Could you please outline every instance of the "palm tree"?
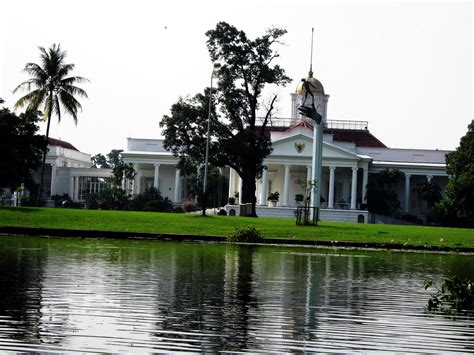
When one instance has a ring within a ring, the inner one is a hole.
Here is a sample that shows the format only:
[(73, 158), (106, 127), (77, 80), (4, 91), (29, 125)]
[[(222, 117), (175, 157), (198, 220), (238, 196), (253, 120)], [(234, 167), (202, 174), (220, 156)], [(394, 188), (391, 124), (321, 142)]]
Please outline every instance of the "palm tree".
[[(40, 53), (41, 64), (27, 63), (23, 71), (29, 74), (30, 78), (16, 87), (14, 93), (20, 90), (28, 91), (28, 93), (17, 101), (14, 107), (15, 109), (24, 107), (28, 110), (37, 110), (42, 109), (44, 118), (47, 122), (47, 126), (45, 139), (48, 144), (50, 124), (53, 111), (57, 116), (60, 123), (62, 112), (69, 114), (77, 126), (77, 116), (78, 110), (82, 110), (81, 104), (76, 100), (75, 96), (87, 97), (87, 93), (75, 84), (89, 82), (86, 78), (75, 76), (68, 76), (69, 72), (74, 69), (74, 64), (65, 64), (66, 52), (61, 50), (60, 45), (53, 44), (47, 51), (44, 47), (39, 47)], [(43, 156), (38, 197), (38, 205), (41, 199), (43, 184), (45, 161), (47, 152), (47, 143)]]

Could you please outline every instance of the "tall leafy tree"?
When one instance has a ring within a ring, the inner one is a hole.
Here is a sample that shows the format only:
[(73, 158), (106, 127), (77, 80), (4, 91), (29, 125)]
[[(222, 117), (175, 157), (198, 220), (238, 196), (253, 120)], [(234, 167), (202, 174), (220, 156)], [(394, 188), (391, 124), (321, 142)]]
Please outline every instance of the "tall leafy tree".
[[(39, 46), (40, 54), (40, 64), (32, 63), (27, 63), (23, 71), (31, 77), (19, 85), (15, 88), (14, 93), (20, 90), (29, 92), (16, 102), (15, 109), (25, 107), (30, 111), (42, 110), (44, 118), (47, 122), (45, 141), (48, 142), (51, 118), (54, 113), (60, 122), (62, 114), (65, 113), (71, 116), (77, 125), (77, 112), (83, 108), (76, 97), (87, 97), (87, 93), (77, 85), (88, 81), (87, 79), (79, 76), (70, 76), (70, 72), (74, 69), (75, 64), (68, 64), (65, 62), (66, 52), (61, 49), (60, 45), (53, 44), (48, 50)], [(43, 154), (38, 201), (41, 198), (47, 147), (43, 150)]]
[(441, 192), (441, 188), (438, 184), (425, 180), (418, 183), (414, 190), (419, 195), (420, 199), (426, 201), (427, 212), (431, 210), (433, 206), (441, 200), (442, 196)]
[(92, 168), (110, 168), (110, 166), (108, 162), (106, 157), (102, 154), (100, 153), (91, 157)]
[(5, 108), (0, 110), (0, 150), (2, 154), (0, 161), (0, 187), (7, 187), (14, 190), (22, 184), (29, 185), (33, 182), (32, 174), (41, 164), (41, 157), (46, 145), (43, 137), (37, 134), (39, 128), (37, 124), (40, 119), (38, 112), (34, 111), (30, 111), (17, 115)]
[(112, 169), (112, 174), (111, 181), (112, 185), (118, 188), (121, 185), (124, 178), (132, 181), (136, 174), (132, 163), (126, 164), (123, 160), (122, 154), (123, 150), (113, 149), (105, 156), (99, 153), (91, 157), (91, 161), (94, 168), (103, 168)]
[(110, 168), (112, 169), (123, 161), (121, 154), (124, 150), (113, 149), (105, 156), (100, 153), (95, 155), (91, 157), (91, 161), (93, 165), (94, 168)]
[(461, 226), (470, 227), (474, 227), (474, 120), (468, 125), (468, 132), (460, 139), (460, 145), (454, 152), (447, 154), (446, 158), (447, 172), (451, 176), (445, 191), (445, 195), (442, 201), (435, 208), (432, 215), (435, 220), (444, 224), (461, 227)]
[[(211, 141), (209, 149), (209, 162), (216, 167), (228, 166), (234, 169), (242, 179), (242, 203), (253, 203), (253, 212), (255, 216), (256, 190), (256, 180), (264, 170), (263, 161), (271, 152), (271, 142), (267, 129), (277, 96), (273, 96), (266, 108), (261, 105), (262, 90), (268, 85), (285, 85), (291, 81), (283, 69), (273, 61), (280, 55), (272, 48), (280, 42), (280, 38), (287, 32), (283, 29), (275, 28), (267, 30), (265, 34), (253, 40), (248, 38), (244, 32), (225, 22), (219, 22), (214, 29), (207, 32), (207, 45), (211, 60), (215, 66), (215, 75), (219, 81), (217, 87), (212, 93), (212, 108), (209, 112), (209, 101), (210, 89), (205, 89), (203, 93), (190, 98), (181, 98), (171, 108), (171, 116), (165, 115), (160, 123), (165, 138), (164, 146), (180, 158), (178, 166), (186, 172), (195, 172), (205, 159), (207, 119), (210, 111), (211, 123)], [(261, 120), (257, 119), (257, 111), (262, 107), (265, 111)]]
[(121, 154), (123, 151), (123, 149), (112, 149), (107, 155), (107, 161), (111, 168), (113, 168), (123, 162), (122, 154)]
[(367, 191), (368, 210), (373, 213), (390, 216), (396, 214), (400, 207), (400, 201), (398, 200), (398, 196), (396, 192), (396, 185), (403, 178), (404, 174), (397, 169), (387, 169), (369, 177), (369, 181)]

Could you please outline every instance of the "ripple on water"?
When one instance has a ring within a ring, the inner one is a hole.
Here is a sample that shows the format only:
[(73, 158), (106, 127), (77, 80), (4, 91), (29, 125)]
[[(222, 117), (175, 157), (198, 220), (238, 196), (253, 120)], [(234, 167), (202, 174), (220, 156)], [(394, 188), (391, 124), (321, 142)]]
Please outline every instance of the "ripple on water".
[(438, 259), (440, 256), (350, 252), (336, 253), (298, 249), (252, 248), (218, 245), (108, 241), (80, 242), (57, 240), (32, 239), (33, 246), (29, 246), (27, 237), (23, 246), (14, 250), (2, 237), (0, 248), (0, 291), (3, 296), (0, 300), (0, 350), (15, 352), (117, 352), (121, 353), (186, 351), (197, 352), (229, 351), (268, 352), (360, 352), (368, 351), (417, 352), (469, 352), (474, 350), (474, 326), (472, 313), (450, 316), (428, 313), (425, 308), (428, 295), (422, 288), (423, 278), (439, 279), (460, 269), (470, 268), (467, 257)]

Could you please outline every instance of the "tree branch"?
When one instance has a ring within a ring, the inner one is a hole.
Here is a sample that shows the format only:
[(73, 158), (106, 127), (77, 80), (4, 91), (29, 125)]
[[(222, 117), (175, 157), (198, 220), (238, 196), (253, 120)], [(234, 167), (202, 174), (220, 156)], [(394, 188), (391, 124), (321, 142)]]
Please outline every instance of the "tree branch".
[(261, 133), (263, 136), (264, 132), (264, 131), (268, 122), (269, 117), (271, 116), (271, 112), (273, 111), (275, 100), (276, 102), (277, 96), (278, 95), (275, 95), (272, 100), (270, 104), (270, 105), (269, 109), (268, 109), (263, 123), (261, 129)]

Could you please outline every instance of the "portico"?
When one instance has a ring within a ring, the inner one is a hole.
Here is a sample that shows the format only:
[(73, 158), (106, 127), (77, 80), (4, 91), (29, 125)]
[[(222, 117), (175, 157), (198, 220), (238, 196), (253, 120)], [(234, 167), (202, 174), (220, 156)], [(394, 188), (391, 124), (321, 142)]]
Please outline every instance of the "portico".
[[(372, 161), (371, 172), (378, 173), (386, 169), (397, 169), (404, 175), (403, 179), (395, 188), (399, 199), (401, 203), (400, 209), (401, 213), (418, 215), (426, 213), (426, 201), (421, 200), (416, 190), (419, 185), (424, 182), (431, 182), (437, 184), (443, 192), (448, 182), (449, 178), (446, 172), (444, 163), (424, 163)], [(420, 154), (421, 150), (416, 152)]]
[[(161, 159), (159, 163), (154, 159), (149, 159), (149, 161), (144, 159), (139, 163), (134, 163), (134, 169), (136, 174), (133, 180), (132, 197), (144, 192), (146, 189), (154, 188), (159, 190), (163, 197), (168, 197), (173, 203), (181, 203), (183, 183), (184, 178), (180, 176), (180, 170), (176, 168), (176, 162), (165, 159)], [(129, 155), (125, 155), (129, 159)]]
[[(366, 197), (366, 185), (360, 179), (361, 175), (366, 175), (365, 179), (367, 179), (368, 171), (366, 168), (337, 166), (323, 166), (321, 190), (321, 204), (322, 208), (333, 209), (358, 209)], [(298, 204), (294, 198), (296, 194), (307, 195), (303, 184), (307, 181), (307, 175), (310, 174), (310, 169), (305, 165), (288, 164), (280, 165), (273, 164), (267, 166), (257, 184), (257, 204), (260, 206), (268, 206), (267, 196), (272, 192), (282, 191), (278, 205), (282, 207), (296, 207)], [(240, 179), (236, 173), (232, 171), (231, 176), (234, 178), (230, 181), (235, 185), (229, 187), (229, 197), (233, 196), (232, 191), (236, 192), (241, 183)], [(278, 177), (282, 175), (282, 180)]]
[[(311, 176), (311, 162), (312, 140), (309, 132), (297, 131), (292, 135), (273, 141), (273, 154), (264, 160), (265, 169), (257, 184), (257, 203), (261, 206), (267, 206), (267, 196), (276, 191), (280, 193), (280, 199), (277, 206), (286, 207), (293, 207), (298, 206), (294, 195), (301, 194), (307, 197), (307, 191), (305, 187)], [(359, 155), (352, 151), (338, 147), (330, 142), (331, 136), (326, 136), (323, 142), (322, 180), (320, 184), (321, 196), (321, 207), (331, 209), (359, 209), (360, 205), (365, 203), (368, 174), (369, 157)], [(229, 197), (239, 190), (241, 182), (237, 174), (230, 170)]]

